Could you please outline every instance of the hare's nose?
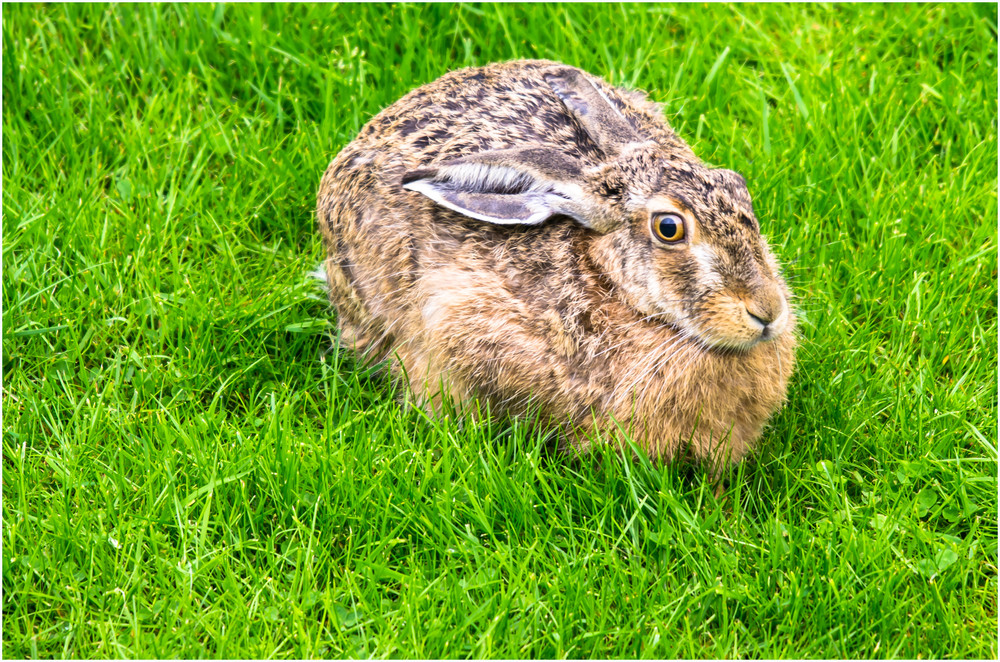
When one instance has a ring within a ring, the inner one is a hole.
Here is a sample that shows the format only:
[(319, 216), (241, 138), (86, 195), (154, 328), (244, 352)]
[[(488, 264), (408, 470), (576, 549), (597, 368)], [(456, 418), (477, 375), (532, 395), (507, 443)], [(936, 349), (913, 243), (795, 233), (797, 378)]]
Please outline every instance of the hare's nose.
[(777, 293), (772, 296), (762, 297), (743, 302), (746, 312), (752, 323), (758, 324), (762, 335), (766, 338), (774, 331), (774, 323), (782, 314), (785, 308), (784, 297)]
[(774, 316), (768, 312), (755, 314), (749, 307), (746, 307), (746, 311), (749, 317), (754, 321), (758, 323), (764, 328), (774, 320)]

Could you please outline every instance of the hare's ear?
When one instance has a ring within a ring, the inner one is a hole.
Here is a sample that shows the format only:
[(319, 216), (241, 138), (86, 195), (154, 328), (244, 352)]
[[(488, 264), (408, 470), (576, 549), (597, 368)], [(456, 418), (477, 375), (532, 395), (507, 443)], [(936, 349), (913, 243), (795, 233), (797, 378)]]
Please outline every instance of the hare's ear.
[(567, 67), (558, 67), (553, 69), (544, 75), (545, 80), (567, 110), (574, 116), (590, 137), (605, 154), (612, 157), (619, 155), (627, 145), (644, 142), (649, 139), (641, 136), (608, 98), (582, 71)]
[(599, 229), (607, 225), (607, 213), (604, 205), (586, 194), (580, 183), (583, 177), (581, 166), (576, 160), (551, 148), (534, 146), (518, 149), (485, 151), (438, 165), (409, 172), (402, 179), (403, 188), (421, 193), (441, 205), (471, 218), (503, 225), (536, 225), (555, 215), (570, 216), (586, 227)]

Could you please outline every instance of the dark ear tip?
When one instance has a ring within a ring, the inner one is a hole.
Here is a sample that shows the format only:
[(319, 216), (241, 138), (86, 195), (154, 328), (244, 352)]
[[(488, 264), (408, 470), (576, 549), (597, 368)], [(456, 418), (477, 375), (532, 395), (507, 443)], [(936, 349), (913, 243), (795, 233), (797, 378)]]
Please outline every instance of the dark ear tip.
[(567, 90), (579, 84), (582, 73), (572, 67), (565, 67), (554, 68), (550, 70), (543, 75), (544, 80), (555, 89)]
[(404, 186), (414, 181), (422, 180), (433, 179), (437, 173), (437, 170), (424, 168), (410, 171), (404, 174), (400, 183)]

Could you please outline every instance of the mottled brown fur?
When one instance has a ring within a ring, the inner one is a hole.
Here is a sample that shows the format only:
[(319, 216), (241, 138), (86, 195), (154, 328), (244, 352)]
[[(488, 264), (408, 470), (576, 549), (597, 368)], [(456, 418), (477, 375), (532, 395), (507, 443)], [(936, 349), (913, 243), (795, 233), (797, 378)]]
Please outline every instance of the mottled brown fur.
[[(718, 468), (743, 457), (783, 399), (794, 362), (794, 316), (779, 268), (760, 233), (743, 178), (730, 171), (707, 168), (665, 122), (659, 109), (641, 94), (616, 88), (577, 70), (546, 61), (518, 61), (453, 72), (414, 91), (373, 118), (329, 166), (318, 191), (318, 219), (327, 249), (326, 272), (344, 343), (377, 359), (397, 357), (396, 368), (418, 400), (434, 411), (444, 393), (458, 401), (478, 398), (489, 402), (494, 413), (524, 414), (533, 406), (557, 420), (571, 422), (573, 444), (583, 450), (593, 437), (611, 439), (618, 423), (652, 456), (669, 459), (686, 447)], [(420, 181), (462, 209), (481, 203), (496, 216), (530, 214), (536, 198), (555, 207), (543, 223), (500, 225), (469, 217), (402, 185)], [(448, 176), (499, 165), (519, 172), (487, 195), (456, 189)], [(689, 235), (683, 245), (659, 245), (650, 234), (650, 215), (665, 210), (685, 217)], [(594, 85), (615, 108), (606, 107), (588, 85)], [(528, 208), (507, 201), (532, 200)]]

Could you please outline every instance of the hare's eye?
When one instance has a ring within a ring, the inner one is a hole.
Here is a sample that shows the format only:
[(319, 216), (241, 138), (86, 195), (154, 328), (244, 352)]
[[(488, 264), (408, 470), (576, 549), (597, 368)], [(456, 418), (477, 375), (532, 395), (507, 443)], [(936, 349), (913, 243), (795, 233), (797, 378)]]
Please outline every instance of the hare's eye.
[(655, 214), (652, 218), (652, 227), (654, 235), (661, 241), (667, 243), (676, 243), (683, 240), (685, 236), (685, 232), (684, 221), (679, 215), (671, 213)]

